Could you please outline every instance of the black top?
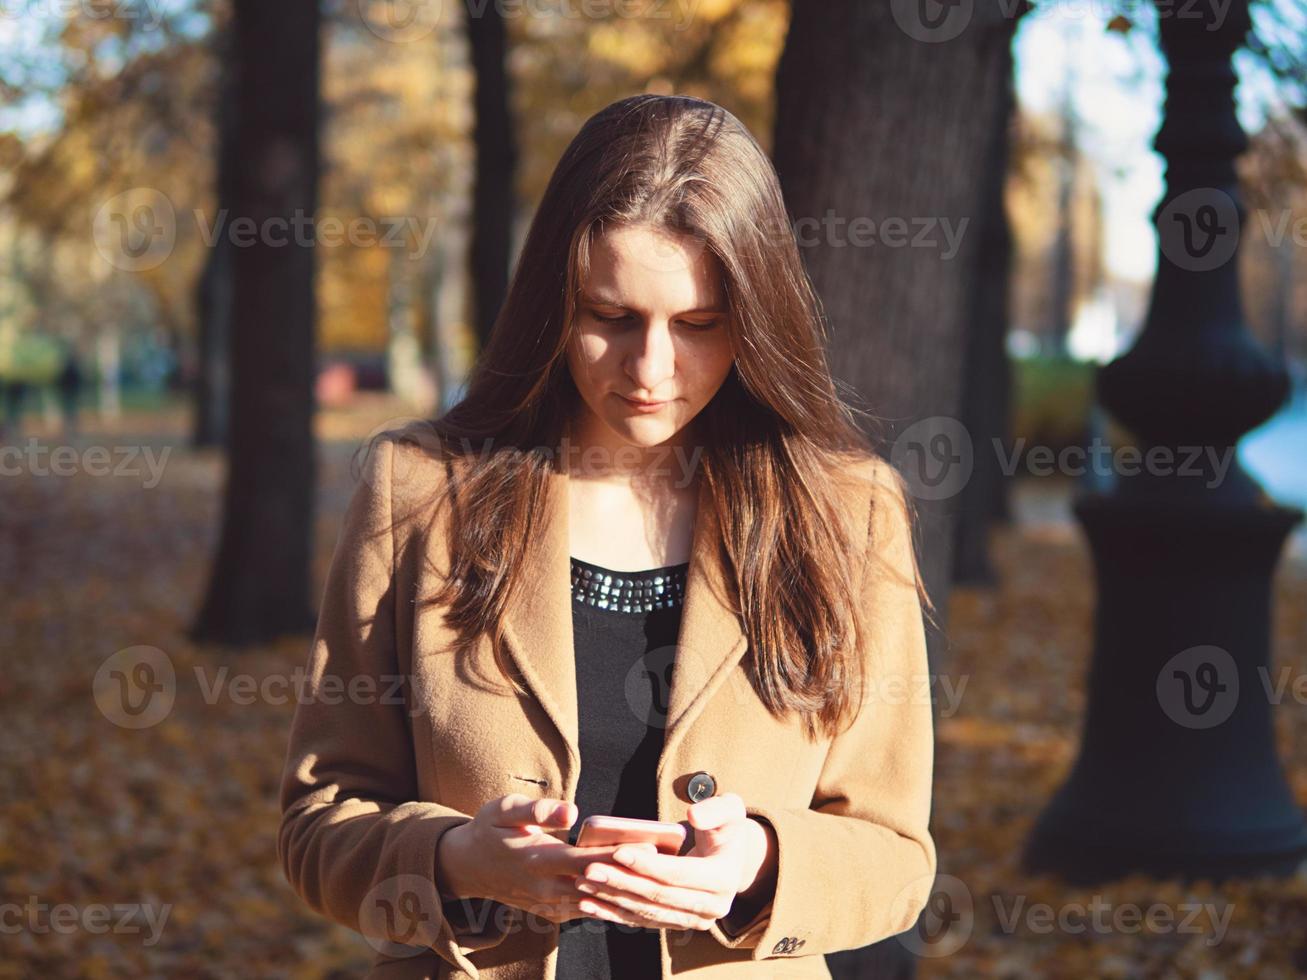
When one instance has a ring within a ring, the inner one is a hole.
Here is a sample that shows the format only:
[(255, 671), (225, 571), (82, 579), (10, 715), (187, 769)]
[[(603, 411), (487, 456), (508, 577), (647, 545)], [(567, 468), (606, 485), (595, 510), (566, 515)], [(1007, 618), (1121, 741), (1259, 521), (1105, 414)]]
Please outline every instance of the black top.
[[(656, 769), (660, 758), (689, 562), (634, 572), (617, 571), (572, 558), (572, 602), (581, 767), (575, 799), (580, 814), (568, 835), (574, 845), (582, 820), (593, 813), (657, 820)], [(580, 917), (560, 924), (556, 980), (661, 980), (659, 930), (629, 926), (594, 917)], [(770, 895), (748, 902), (738, 898), (721, 924), (727, 935), (737, 935), (773, 900)], [(481, 900), (452, 900), (444, 905), (446, 916), (465, 925), (467, 911)]]
[[(582, 820), (593, 813), (657, 820), (656, 769), (661, 752), (676, 644), (689, 562), (634, 572), (617, 571), (572, 558), (573, 615), (581, 769), (575, 799), (580, 814), (568, 837), (573, 844)], [(661, 975), (658, 930), (620, 924), (592, 916), (568, 920), (560, 926), (557, 980), (659, 980)]]

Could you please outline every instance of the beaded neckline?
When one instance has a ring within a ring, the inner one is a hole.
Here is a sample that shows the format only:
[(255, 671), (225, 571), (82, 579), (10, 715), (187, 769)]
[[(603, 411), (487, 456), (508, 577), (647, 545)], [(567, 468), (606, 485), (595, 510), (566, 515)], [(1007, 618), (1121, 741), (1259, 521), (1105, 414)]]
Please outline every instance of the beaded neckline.
[(679, 607), (683, 602), (689, 562), (630, 572), (613, 570), (571, 557), (571, 578), (573, 599), (588, 606), (618, 612), (642, 612)]

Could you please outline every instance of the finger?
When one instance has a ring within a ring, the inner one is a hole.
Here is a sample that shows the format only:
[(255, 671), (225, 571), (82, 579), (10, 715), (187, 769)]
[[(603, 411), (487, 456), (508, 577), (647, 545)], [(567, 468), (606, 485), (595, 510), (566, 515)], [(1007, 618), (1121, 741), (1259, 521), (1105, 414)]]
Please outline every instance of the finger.
[(746, 819), (747, 815), (743, 799), (736, 793), (728, 793), (703, 800), (690, 806), (686, 812), (693, 829), (709, 831), (738, 820)]
[(600, 895), (591, 895), (580, 901), (580, 908), (585, 914), (647, 928), (668, 928), (706, 930), (721, 916), (699, 914), (693, 910), (650, 903), (620, 892), (613, 892)]
[(531, 845), (538, 848), (534, 856), (537, 870), (540, 874), (552, 874), (568, 878), (569, 883), (578, 876), (583, 874), (586, 867), (596, 862), (604, 862), (611, 865), (613, 852), (623, 845), (607, 845), (600, 847), (579, 848), (551, 838), (545, 838), (537, 845)]
[(602, 868), (604, 881), (596, 881), (591, 875), (576, 880), (576, 888), (583, 893), (596, 896), (612, 902), (636, 909), (667, 908), (715, 919), (727, 913), (734, 898), (729, 899), (719, 891), (710, 891), (680, 887), (636, 876), (612, 874)]
[(575, 805), (561, 799), (534, 799), (521, 794), (510, 794), (499, 799), (498, 805), (492, 813), (492, 821), (495, 826), (506, 827), (536, 826), (557, 828), (570, 826), (575, 822), (577, 814)]
[(705, 894), (715, 894), (721, 890), (722, 867), (720, 862), (708, 859), (683, 857), (676, 860), (666, 877), (649, 876), (611, 862), (594, 862), (586, 866), (585, 873), (576, 879), (578, 887), (588, 884), (600, 888), (611, 888), (644, 898), (654, 903), (690, 907), (693, 901), (702, 901)]
[(614, 881), (623, 871), (669, 884), (701, 890), (714, 891), (723, 877), (721, 858), (712, 856), (684, 855), (669, 855), (626, 846), (616, 850), (605, 867), (614, 869)]

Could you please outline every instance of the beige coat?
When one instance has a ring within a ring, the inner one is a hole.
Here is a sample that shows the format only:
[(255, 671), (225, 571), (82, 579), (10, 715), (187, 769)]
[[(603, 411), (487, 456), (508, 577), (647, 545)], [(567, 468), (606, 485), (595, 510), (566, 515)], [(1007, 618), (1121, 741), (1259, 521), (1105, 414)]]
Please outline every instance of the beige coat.
[[(508, 694), (484, 637), (465, 658), (449, 656), (452, 635), (437, 607), (414, 605), (439, 584), (425, 560), (446, 571), (445, 512), (429, 528), (388, 532), (389, 519), (438, 484), (445, 470), (413, 447), (385, 440), (370, 457), (339, 534), (309, 660), (310, 685), (297, 702), (282, 785), (278, 854), (289, 882), (313, 910), (365, 934), (377, 953), (370, 976), (395, 980), (481, 977), (485, 980), (555, 980), (558, 928), (545, 919), (499, 903), (468, 902), (469, 915), (444, 914), (433, 881), (438, 838), (493, 798), (511, 793), (574, 800), (580, 765), (570, 597), (567, 475), (551, 476), (542, 537), (531, 550), (527, 581), (534, 584), (505, 617), (510, 656), (534, 696)], [(797, 720), (775, 720), (754, 693), (741, 663), (748, 641), (724, 596), (711, 497), (701, 493), (657, 779), (658, 819), (685, 821), (691, 774), (710, 773), (718, 792), (741, 795), (749, 813), (770, 822), (779, 841), (775, 900), (734, 939), (718, 923), (710, 930), (661, 930), (662, 977), (691, 974), (695, 980), (830, 978), (822, 954), (866, 945), (912, 927), (929, 893), (937, 862), (929, 830), (933, 742), (921, 608), (910, 578), (912, 553), (897, 474), (883, 461), (867, 462), (865, 493), (850, 501), (875, 547), (900, 577), (864, 572), (863, 597), (872, 625), (867, 695), (854, 726), (833, 740), (807, 741)], [(875, 529), (867, 524), (873, 490), (891, 506), (876, 506)]]

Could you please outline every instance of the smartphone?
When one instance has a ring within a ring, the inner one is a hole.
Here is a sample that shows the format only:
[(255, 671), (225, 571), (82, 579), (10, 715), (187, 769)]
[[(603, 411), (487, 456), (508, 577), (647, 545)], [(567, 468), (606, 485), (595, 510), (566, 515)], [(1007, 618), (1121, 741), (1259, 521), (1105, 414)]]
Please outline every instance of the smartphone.
[(627, 843), (653, 843), (659, 852), (674, 855), (678, 854), (686, 838), (686, 829), (683, 824), (642, 819), (602, 815), (591, 815), (582, 822), (575, 847), (611, 846)]

